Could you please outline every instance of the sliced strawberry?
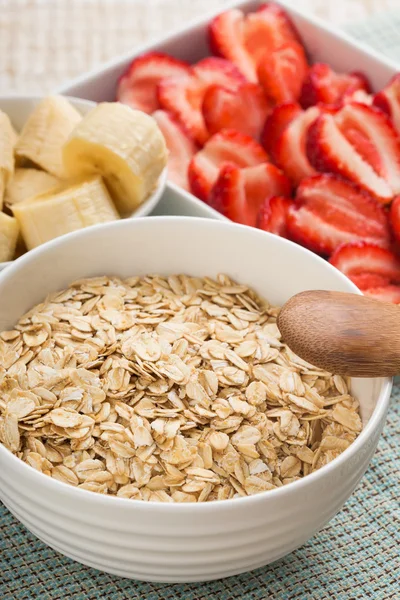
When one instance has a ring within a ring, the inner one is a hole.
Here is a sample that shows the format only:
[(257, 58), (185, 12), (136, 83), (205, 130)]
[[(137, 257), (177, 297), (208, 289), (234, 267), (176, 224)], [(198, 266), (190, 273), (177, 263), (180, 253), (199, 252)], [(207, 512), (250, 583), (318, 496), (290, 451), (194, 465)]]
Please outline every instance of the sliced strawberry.
[(250, 202), (253, 202), (258, 208), (266, 197), (277, 196), (284, 196), (289, 197), (291, 194), (291, 184), (289, 180), (283, 172), (273, 164), (267, 162), (251, 167), (243, 168), (246, 193)]
[(168, 160), (168, 179), (186, 190), (189, 190), (188, 175), (188, 167), (191, 160), (197, 151), (198, 147), (175, 118), (175, 117), (166, 111), (160, 110), (154, 112), (152, 116), (156, 121), (160, 129), (164, 136), (169, 153)]
[(221, 167), (218, 177), (210, 193), (209, 204), (225, 216), (235, 222), (255, 227), (260, 208), (265, 199), (273, 195), (285, 193), (291, 188), (287, 180), (279, 170), (273, 165), (266, 163), (253, 167), (242, 169), (232, 164), (226, 164)]
[(258, 84), (250, 83), (245, 83), (235, 91), (229, 90), (220, 86), (213, 86), (209, 88), (205, 94), (203, 102), (203, 114), (206, 126), (210, 134), (214, 134), (224, 129), (233, 129), (259, 140), (267, 115), (271, 110), (271, 106), (265, 97), (262, 89)]
[(157, 93), (157, 87), (161, 79), (167, 77), (176, 77), (185, 76), (190, 73), (190, 67), (186, 62), (176, 59), (166, 54), (154, 52), (150, 52), (133, 60), (127, 69), (119, 79), (117, 87), (117, 101), (127, 104), (133, 108), (150, 114), (159, 108)]
[(225, 163), (231, 163), (239, 167), (245, 167), (257, 165), (262, 163), (268, 161), (268, 156), (262, 147), (254, 140), (249, 136), (240, 133), (234, 130), (223, 130), (210, 138), (201, 151), (194, 156), (189, 166), (188, 174), (191, 192), (201, 199), (207, 201), (211, 189), (218, 176), (219, 169)]
[(375, 288), (385, 286), (390, 284), (390, 279), (381, 275), (374, 273), (362, 273), (360, 274), (350, 275), (349, 278), (360, 290), (367, 290), (371, 288)]
[(245, 45), (256, 66), (258, 66), (268, 51), (275, 49), (290, 41), (300, 42), (299, 35), (284, 9), (271, 1), (260, 6), (258, 10), (247, 15), (245, 26)]
[(373, 101), (374, 105), (389, 115), (398, 133), (400, 133), (400, 73), (392, 78), (388, 85), (375, 95)]
[(396, 242), (400, 244), (400, 196), (397, 196), (393, 201), (390, 207), (389, 216), (391, 228), (393, 232)]
[(347, 244), (337, 249), (332, 255), (329, 262), (347, 276), (354, 276), (367, 273), (381, 276), (391, 283), (400, 283), (400, 262), (394, 254), (387, 249), (365, 242)]
[(209, 30), (210, 44), (213, 53), (231, 60), (251, 82), (257, 82), (257, 69), (260, 58), (266, 53), (291, 40), (300, 41), (297, 32), (283, 9), (272, 3), (263, 5), (255, 12), (251, 13), (245, 17), (242, 11), (238, 9), (230, 9), (217, 16), (210, 24)]
[(273, 155), (276, 163), (285, 173), (296, 187), (304, 178), (316, 174), (316, 171), (310, 162), (306, 152), (306, 143), (308, 131), (311, 125), (317, 118), (320, 112), (318, 107), (312, 107), (298, 114), (286, 127), (276, 143)]
[(355, 91), (349, 90), (344, 94), (341, 101), (341, 106), (348, 103), (355, 102), (365, 104), (369, 106), (372, 105), (374, 97), (373, 95), (365, 91), (360, 89)]
[(324, 63), (316, 63), (311, 67), (305, 80), (301, 94), (301, 103), (304, 108), (318, 104), (339, 104), (342, 100), (345, 94), (353, 93), (357, 90), (363, 90), (368, 92), (370, 88), (369, 84), (365, 76), (359, 73), (345, 74), (338, 74), (328, 65)]
[(400, 304), (400, 286), (392, 285), (386, 285), (388, 286), (376, 287), (368, 289), (363, 291), (364, 295), (371, 297), (378, 300), (395, 304)]
[(390, 122), (381, 111), (369, 106), (359, 103), (345, 104), (336, 114), (322, 114), (309, 130), (307, 142), (307, 153), (311, 163), (319, 171), (338, 173), (369, 191), (384, 203), (390, 202), (394, 194), (400, 192), (400, 141)]
[(265, 149), (270, 153), (272, 158), (275, 159), (275, 153), (278, 140), (290, 122), (294, 120), (297, 116), (303, 112), (299, 104), (293, 103), (286, 103), (275, 107), (267, 119), (261, 135), (261, 142)]
[(307, 155), (314, 168), (321, 172), (329, 172), (338, 174), (354, 182), (373, 194), (384, 203), (390, 202), (393, 195), (391, 188), (386, 181), (375, 172), (371, 165), (366, 162), (340, 130), (333, 116), (325, 114), (320, 116), (310, 128), (307, 137)]
[(266, 54), (259, 64), (257, 72), (260, 83), (267, 97), (276, 104), (288, 102), (294, 102), (298, 100), (300, 95), (304, 79), (306, 75), (308, 67), (307, 61), (304, 49), (301, 44), (291, 41)]
[(388, 246), (390, 242), (390, 235), (386, 213), (382, 206), (370, 195), (349, 182), (332, 175), (319, 175), (304, 180), (297, 190), (296, 197), (296, 205), (290, 209), (288, 219), (288, 229), (290, 237), (295, 241), (320, 254), (329, 255), (344, 243), (366, 241), (383, 246)]
[(211, 57), (202, 60), (192, 67), (189, 75), (182, 77), (169, 77), (161, 80), (158, 86), (158, 96), (161, 107), (175, 115), (187, 130), (198, 143), (203, 144), (209, 137), (202, 113), (203, 99), (208, 88), (213, 85), (220, 85), (233, 90), (237, 89), (245, 80), (239, 70), (229, 61), (218, 58)]
[(257, 227), (263, 230), (283, 237), (287, 237), (287, 217), (289, 209), (292, 203), (291, 199), (281, 196), (274, 196), (265, 199), (265, 200), (261, 205), (257, 218)]
[[(327, 240), (327, 249), (328, 253), (332, 252), (337, 246), (353, 237), (354, 241), (364, 240), (388, 247), (390, 243), (390, 234), (387, 215), (382, 205), (372, 196), (364, 190), (358, 188), (350, 182), (336, 176), (326, 174), (304, 179), (296, 191), (296, 205), (305, 206), (311, 210), (337, 229), (336, 241), (332, 239), (333, 244), (330, 248)], [(339, 239), (342, 234), (343, 240)]]
[(250, 82), (257, 82), (256, 70), (253, 59), (245, 47), (244, 32), (244, 15), (242, 11), (238, 9), (231, 9), (222, 13), (213, 19), (209, 26), (209, 34), (210, 44), (212, 52), (218, 56), (224, 57), (232, 61), (246, 77)]

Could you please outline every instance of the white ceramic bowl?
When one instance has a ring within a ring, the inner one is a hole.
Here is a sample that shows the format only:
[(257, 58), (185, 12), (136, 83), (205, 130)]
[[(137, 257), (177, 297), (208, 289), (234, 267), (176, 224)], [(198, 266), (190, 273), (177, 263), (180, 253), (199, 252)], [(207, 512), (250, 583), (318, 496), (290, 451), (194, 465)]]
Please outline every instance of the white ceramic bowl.
[[(332, 518), (350, 495), (364, 473), (375, 450), (388, 408), (391, 385), (390, 379), (353, 380), (352, 392), (360, 399), (364, 429), (354, 443), (333, 462), (303, 479), (282, 488), (250, 497), (200, 504), (173, 504), (149, 503), (99, 495), (69, 486), (40, 473), (18, 459), (0, 444), (0, 498), (11, 512), (31, 531), (51, 547), (82, 563), (117, 575), (149, 581), (178, 582), (201, 581), (220, 578), (251, 570), (276, 560), (303, 544)], [(274, 304), (282, 304), (295, 293), (309, 289), (322, 289), (357, 292), (356, 287), (338, 271), (314, 254), (288, 241), (262, 231), (225, 222), (179, 217), (154, 217), (142, 219), (128, 220), (97, 226), (58, 238), (28, 253), (0, 274), (0, 330), (11, 327), (25, 311), (43, 299), (48, 292), (63, 288), (76, 278), (106, 274), (125, 277), (150, 273), (185, 273), (201, 276), (224, 272), (241, 282), (249, 284)]]
[[(0, 96), (0, 110), (4, 112), (9, 116), (14, 127), (17, 131), (21, 131), (27, 119), (35, 107), (45, 96)], [(149, 214), (155, 207), (159, 201), (165, 189), (167, 177), (167, 169), (164, 169), (159, 179), (156, 189), (128, 218), (132, 218), (141, 217)], [(83, 115), (96, 106), (96, 102), (75, 98), (70, 96), (66, 96), (72, 105)], [(10, 262), (0, 262), (0, 271), (12, 263)]]

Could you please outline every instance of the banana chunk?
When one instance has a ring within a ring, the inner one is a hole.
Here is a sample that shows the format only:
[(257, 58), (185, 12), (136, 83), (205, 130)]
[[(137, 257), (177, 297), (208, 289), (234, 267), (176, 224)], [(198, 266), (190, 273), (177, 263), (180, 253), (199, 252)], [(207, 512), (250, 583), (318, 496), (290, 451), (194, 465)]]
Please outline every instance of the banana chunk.
[(60, 180), (56, 177), (44, 171), (34, 169), (16, 168), (14, 175), (8, 183), (5, 191), (4, 200), (5, 205), (10, 206), (46, 192), (60, 185)]
[(18, 167), (31, 163), (59, 178), (66, 178), (62, 157), (62, 148), (74, 128), (82, 118), (79, 112), (64, 98), (60, 96), (49, 96), (42, 100), (33, 111), (26, 122), (16, 145), (15, 152)]
[(3, 204), (5, 189), (13, 174), (14, 170), (14, 148), (16, 141), (16, 134), (9, 118), (4, 112), (0, 111), (0, 211)]
[(94, 173), (102, 175), (118, 210), (122, 216), (129, 215), (146, 199), (156, 186), (159, 177), (167, 163), (167, 150), (164, 138), (154, 119), (146, 114), (119, 103), (101, 103), (84, 117), (71, 134), (63, 149), (64, 165), (69, 176), (74, 177)]
[(120, 219), (119, 215), (101, 178), (96, 176), (76, 182), (73, 186), (66, 184), (60, 188), (13, 205), (12, 210), (20, 226), (23, 238), (28, 250), (59, 236), (93, 225)]
[(17, 220), (14, 218), (9, 216), (2, 212), (0, 212), (0, 262), (4, 262), (12, 260), (14, 258), (19, 232), (19, 228)]

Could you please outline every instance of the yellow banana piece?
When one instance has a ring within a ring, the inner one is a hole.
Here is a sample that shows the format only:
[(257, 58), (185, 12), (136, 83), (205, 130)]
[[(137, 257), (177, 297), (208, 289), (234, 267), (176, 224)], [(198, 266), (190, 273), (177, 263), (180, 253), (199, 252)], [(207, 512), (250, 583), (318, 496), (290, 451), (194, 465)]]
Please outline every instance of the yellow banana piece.
[(117, 211), (101, 178), (97, 176), (78, 181), (72, 185), (64, 184), (57, 189), (13, 205), (12, 210), (20, 226), (23, 238), (28, 249), (29, 250), (45, 242), (64, 234), (96, 224), (117, 220), (119, 216)]
[(167, 163), (167, 150), (164, 138), (154, 119), (146, 114), (119, 103), (101, 103), (86, 115), (75, 128), (64, 146), (63, 153), (65, 169), (70, 177), (74, 177), (94, 173), (102, 175), (118, 210), (122, 216), (129, 215), (146, 199), (156, 186), (159, 177)]
[(0, 212), (0, 262), (4, 262), (12, 260), (14, 258), (19, 232), (19, 228), (17, 220), (14, 218), (9, 216), (2, 212)]
[(29, 117), (23, 128), (15, 148), (15, 153), (18, 167), (32, 164), (39, 167), (60, 179), (66, 178), (62, 157), (62, 148), (71, 132), (82, 118), (79, 112), (64, 98), (60, 96), (50, 96), (45, 98), (38, 104)]
[(44, 171), (30, 168), (16, 168), (14, 174), (6, 188), (4, 198), (4, 202), (7, 207), (46, 192), (60, 185), (60, 179)]
[(17, 136), (12, 126), (10, 119), (4, 112), (0, 111), (0, 211), (2, 207), (6, 187), (11, 178), (14, 171), (14, 148)]

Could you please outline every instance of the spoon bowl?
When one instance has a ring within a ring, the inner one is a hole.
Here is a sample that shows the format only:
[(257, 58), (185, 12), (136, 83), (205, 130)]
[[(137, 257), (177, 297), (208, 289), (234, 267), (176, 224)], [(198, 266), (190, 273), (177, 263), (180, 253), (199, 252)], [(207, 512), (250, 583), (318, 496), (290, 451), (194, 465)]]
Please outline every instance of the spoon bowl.
[(301, 292), (290, 298), (282, 308), (278, 320), (278, 326), (287, 345), (301, 358), (325, 370), (339, 374), (355, 377), (381, 377), (394, 376), (400, 372), (400, 306), (383, 302), (356, 294), (318, 290)]

